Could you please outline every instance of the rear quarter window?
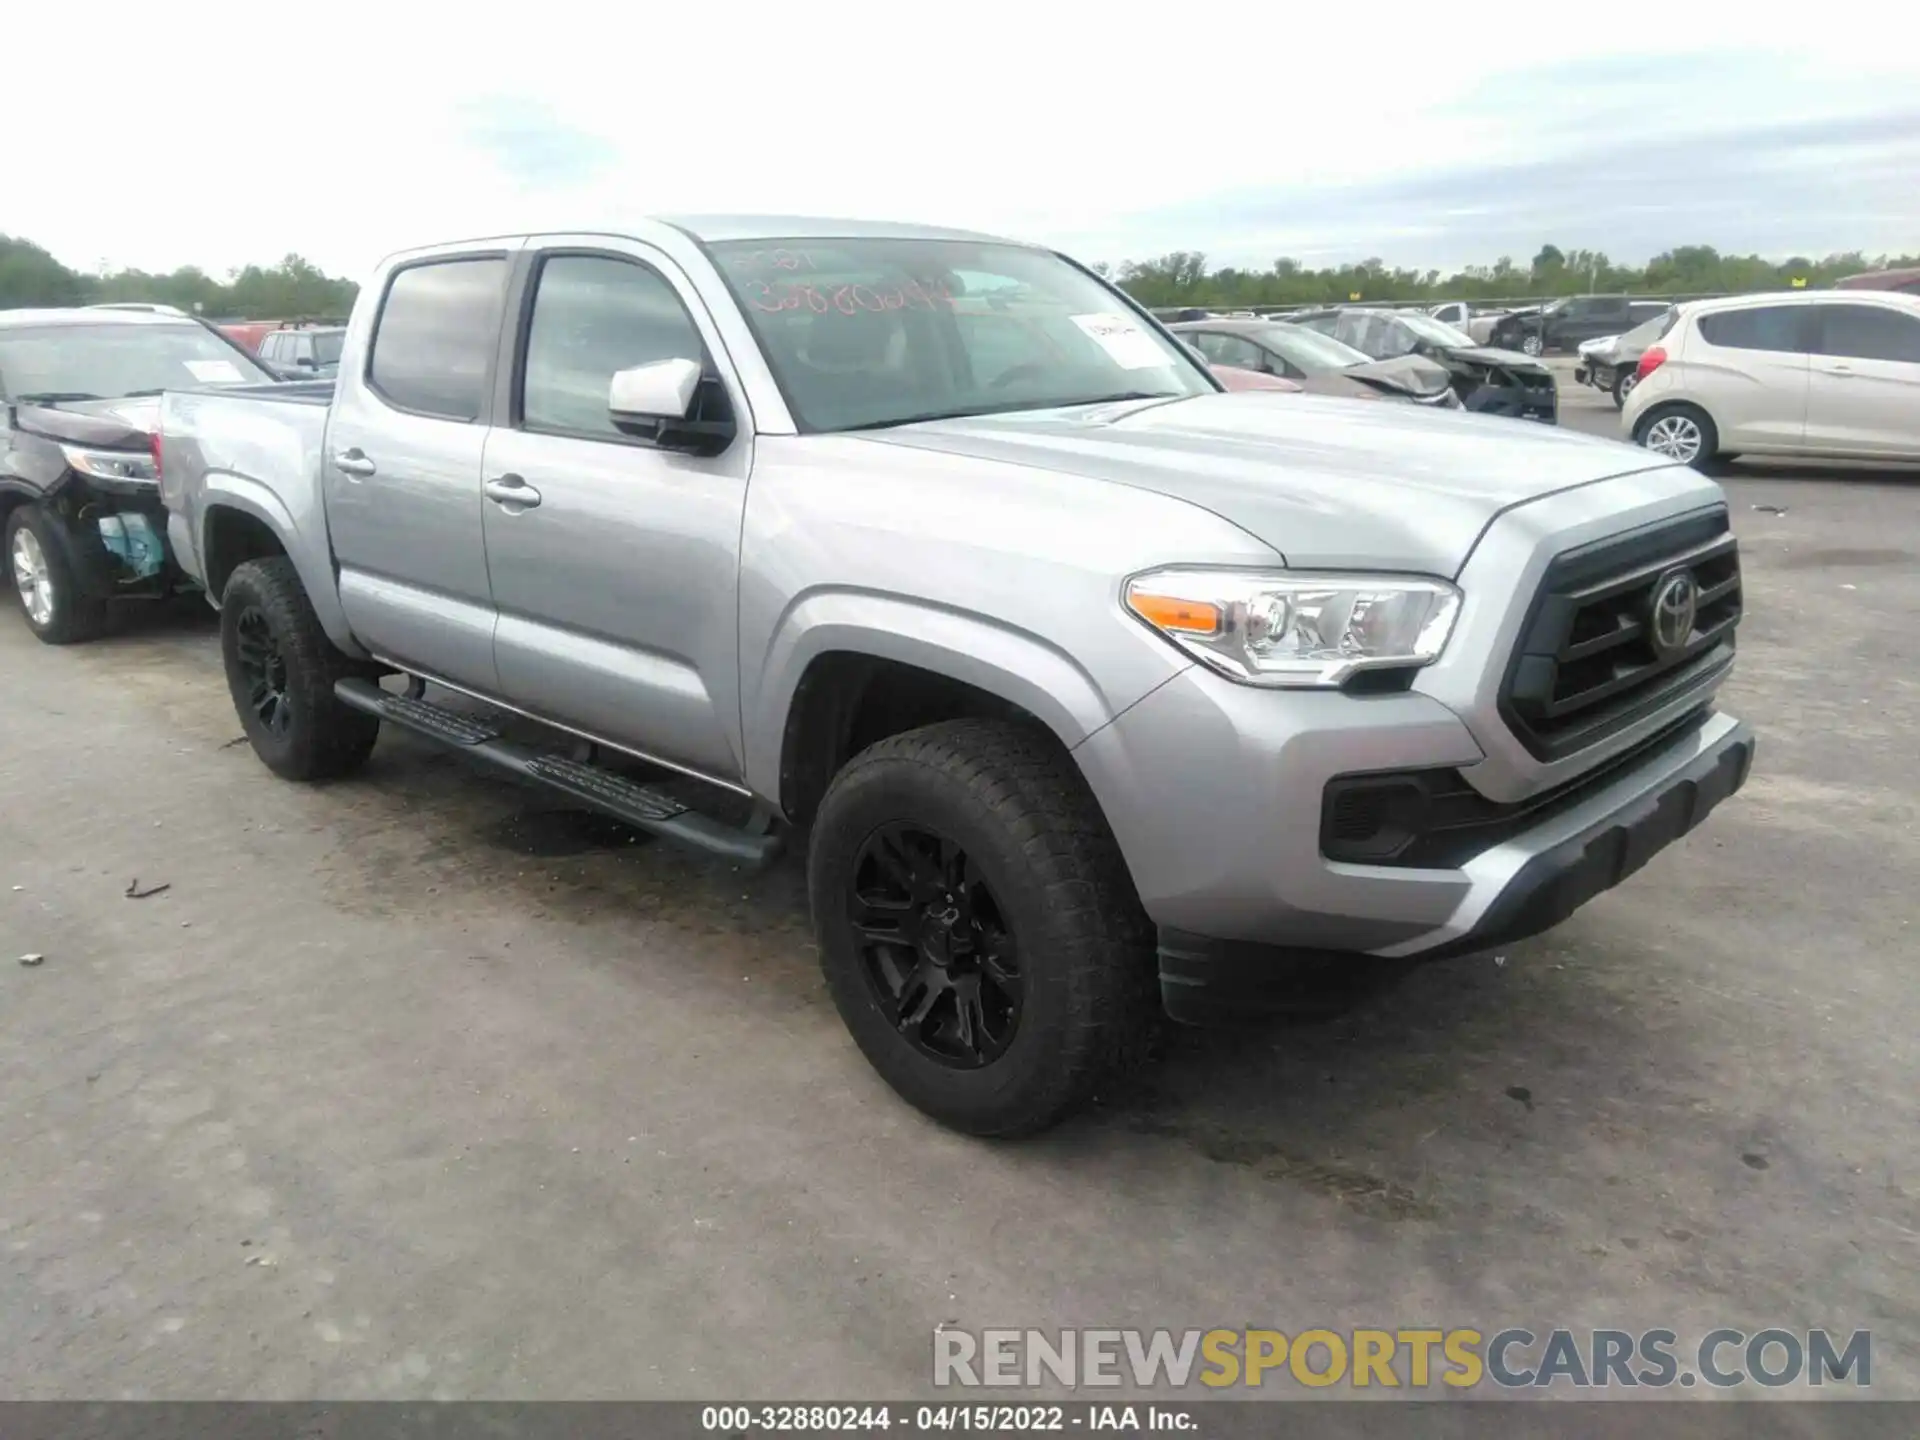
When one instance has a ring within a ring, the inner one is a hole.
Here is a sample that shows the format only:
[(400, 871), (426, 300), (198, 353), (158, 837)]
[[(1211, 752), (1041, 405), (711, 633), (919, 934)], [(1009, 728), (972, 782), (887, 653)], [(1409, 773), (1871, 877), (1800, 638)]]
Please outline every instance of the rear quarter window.
[(1804, 334), (1807, 312), (1804, 307), (1761, 306), (1702, 315), (1696, 325), (1700, 335), (1708, 344), (1721, 348), (1779, 352), (1805, 352)]
[(423, 262), (396, 271), (390, 279), (374, 331), (368, 369), (370, 386), (384, 399), (402, 410), (470, 423), (482, 413), (499, 332), (508, 275), (508, 261), (496, 256)]

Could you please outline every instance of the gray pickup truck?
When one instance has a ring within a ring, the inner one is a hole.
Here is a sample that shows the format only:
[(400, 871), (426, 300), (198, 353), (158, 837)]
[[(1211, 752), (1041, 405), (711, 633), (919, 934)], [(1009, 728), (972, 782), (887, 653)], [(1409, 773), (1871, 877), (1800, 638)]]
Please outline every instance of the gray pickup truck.
[(947, 1124), (982, 1135), (1031, 1133), (1066, 1115), (1136, 1055), (1162, 1013), (1190, 1022), (1259, 1012), (1305, 961), (1453, 955), (1549, 928), (1689, 830), (1746, 779), (1755, 740), (1712, 702), (1731, 665), (1743, 594), (1723, 493), (1698, 473), (1609, 441), (1478, 417), (1304, 395), (1230, 394), (1130, 298), (1056, 252), (969, 233), (850, 222), (720, 219), (651, 223), (628, 233), (502, 237), (408, 252), (385, 261), (360, 294), (335, 384), (167, 395), (161, 420), (162, 483), (173, 547), (221, 610), (225, 667), (245, 731), (267, 766), (296, 781), (343, 774), (367, 759), (383, 721), (664, 836), (752, 865), (805, 832), (810, 900), (830, 992), (865, 1056), (906, 1099)]

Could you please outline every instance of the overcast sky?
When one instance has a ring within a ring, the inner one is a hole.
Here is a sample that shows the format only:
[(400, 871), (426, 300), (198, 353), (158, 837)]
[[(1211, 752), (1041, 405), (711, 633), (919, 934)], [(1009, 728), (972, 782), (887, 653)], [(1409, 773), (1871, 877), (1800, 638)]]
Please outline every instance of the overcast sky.
[(523, 229), (599, 229), (645, 213), (748, 211), (910, 219), (1008, 232), (1109, 261), (1198, 248), (1215, 264), (1359, 259), (1448, 268), (1509, 254), (1524, 263), (1546, 240), (1634, 261), (1682, 242), (1771, 254), (1920, 250), (1920, 56), (1899, 9), (1868, 4), (1774, 23), (1750, 5), (1456, 7), (1300, 0), (1121, 7), (973, 0), (924, 7), (828, 0), (433, 6), (348, 0), (273, 6), (178, 1), (174, 6), (24, 5), (3, 23), (8, 119), (0, 230), (34, 239), (70, 265), (202, 266), (212, 272), (297, 251), (332, 272), (360, 274), (385, 252), (423, 242)]

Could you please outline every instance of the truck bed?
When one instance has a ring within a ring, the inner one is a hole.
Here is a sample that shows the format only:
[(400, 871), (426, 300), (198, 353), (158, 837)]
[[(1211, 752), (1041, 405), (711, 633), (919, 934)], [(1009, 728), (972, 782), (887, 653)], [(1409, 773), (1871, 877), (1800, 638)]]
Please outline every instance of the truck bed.
[(162, 397), (160, 422), (161, 496), (168, 512), (168, 535), (181, 567), (202, 584), (217, 605), (225, 574), (208, 572), (224, 568), (206, 518), (212, 502), (255, 518), (283, 539), (331, 634), (346, 635), (344, 619), (332, 603), (331, 565), (322, 489), (323, 448), (334, 381), (316, 380), (189, 391), (169, 391)]

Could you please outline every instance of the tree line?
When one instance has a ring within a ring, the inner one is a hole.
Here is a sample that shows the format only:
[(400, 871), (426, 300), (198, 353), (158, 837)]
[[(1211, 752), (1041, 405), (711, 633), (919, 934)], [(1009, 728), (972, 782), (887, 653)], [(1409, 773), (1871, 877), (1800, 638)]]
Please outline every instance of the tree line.
[[(1592, 293), (1665, 294), (1734, 293), (1830, 285), (1836, 278), (1865, 270), (1920, 265), (1920, 255), (1868, 257), (1860, 252), (1837, 253), (1818, 260), (1797, 256), (1778, 263), (1755, 255), (1723, 255), (1711, 246), (1682, 246), (1655, 256), (1641, 267), (1616, 265), (1600, 252), (1547, 245), (1523, 268), (1510, 257), (1450, 273), (1389, 267), (1378, 258), (1318, 270), (1283, 256), (1265, 270), (1229, 266), (1210, 270), (1202, 252), (1177, 251), (1150, 260), (1097, 266), (1145, 305), (1242, 308), (1366, 300), (1387, 302), (1539, 297)], [(164, 275), (132, 269), (79, 273), (29, 241), (0, 235), (0, 308), (134, 301), (169, 304), (210, 319), (263, 319), (346, 315), (358, 290), (354, 281), (330, 276), (295, 253), (272, 266), (248, 265), (219, 280), (190, 265)]]
[(1266, 270), (1226, 267), (1209, 270), (1204, 253), (1178, 250), (1151, 260), (1098, 267), (1145, 305), (1233, 308), (1300, 305), (1361, 300), (1391, 302), (1548, 297), (1593, 293), (1672, 295), (1753, 292), (1800, 287), (1822, 288), (1847, 275), (1875, 269), (1920, 266), (1920, 255), (1870, 257), (1858, 251), (1832, 254), (1818, 260), (1798, 255), (1779, 263), (1756, 255), (1725, 255), (1706, 245), (1681, 246), (1655, 256), (1642, 266), (1615, 265), (1603, 252), (1544, 245), (1525, 267), (1504, 256), (1491, 265), (1473, 265), (1451, 273), (1390, 267), (1378, 258), (1317, 270), (1291, 258), (1279, 258)]
[(26, 240), (0, 235), (0, 309), (20, 307), (57, 307), (127, 301), (168, 304), (211, 320), (346, 316), (359, 287), (352, 281), (329, 276), (297, 254), (289, 254), (274, 266), (247, 265), (219, 281), (193, 265), (162, 274), (133, 269), (105, 270), (90, 274), (71, 269), (42, 248)]

